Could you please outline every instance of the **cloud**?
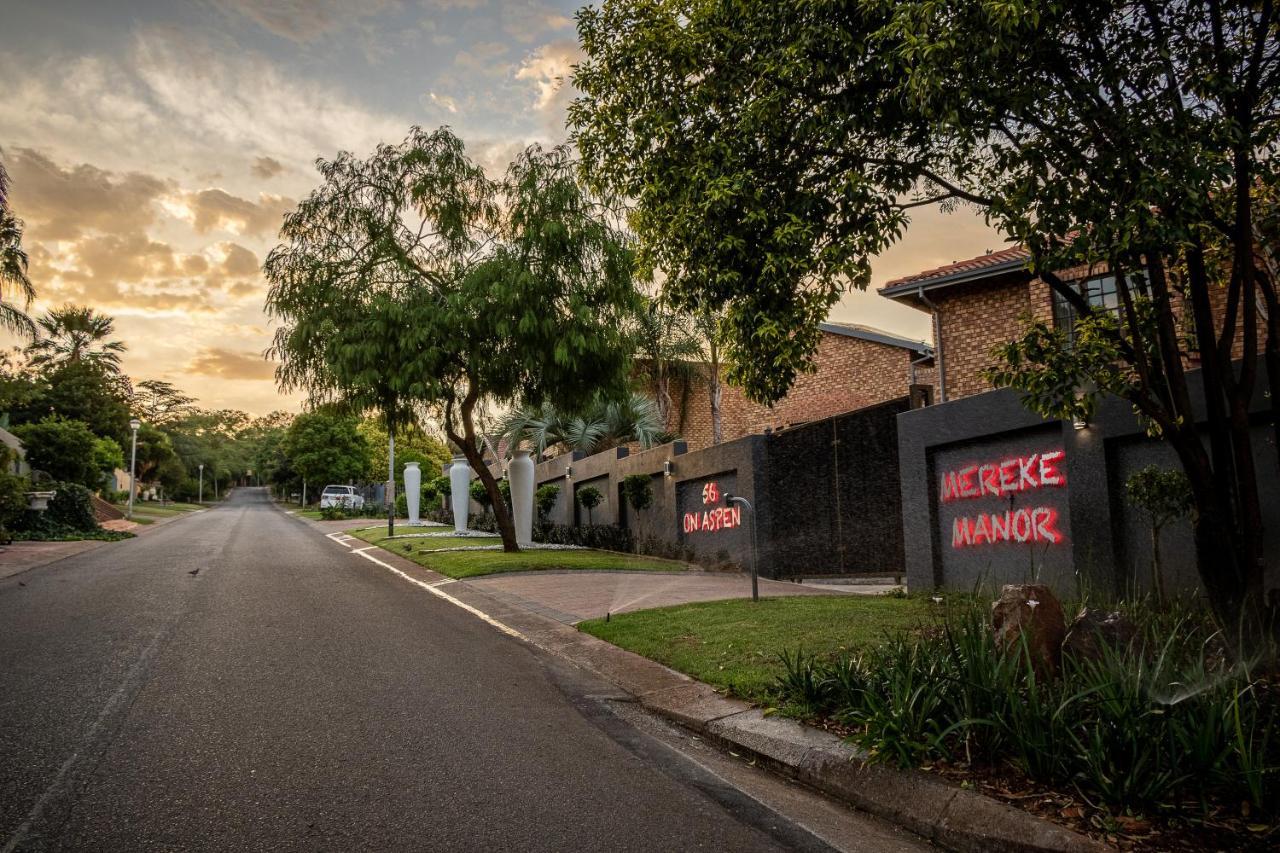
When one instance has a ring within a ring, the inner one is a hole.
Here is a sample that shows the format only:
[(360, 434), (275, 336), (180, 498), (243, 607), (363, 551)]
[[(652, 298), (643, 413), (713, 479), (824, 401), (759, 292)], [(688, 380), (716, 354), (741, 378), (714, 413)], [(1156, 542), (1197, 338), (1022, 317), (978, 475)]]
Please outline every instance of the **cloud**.
[(457, 103), (454, 98), (444, 95), (439, 95), (434, 92), (429, 92), (428, 97), (431, 103), (441, 107), (452, 114), (456, 114), (458, 111)]
[(573, 27), (574, 21), (562, 11), (537, 0), (525, 0), (525, 2), (508, 2), (504, 5), (502, 19), (504, 32), (514, 40), (526, 44), (531, 43), (551, 33)]
[(260, 194), (257, 202), (238, 197), (218, 188), (210, 188), (182, 195), (182, 202), (186, 208), (178, 208), (174, 211), (189, 218), (197, 232), (205, 233), (216, 228), (240, 234), (273, 235), (278, 232), (285, 214), (297, 204), (294, 200), (281, 196), (264, 193)]
[(201, 350), (187, 365), (186, 371), (225, 379), (246, 380), (271, 380), (274, 376), (274, 363), (267, 361), (257, 353), (231, 350), (218, 347), (208, 347)]
[(135, 233), (156, 221), (155, 203), (170, 187), (169, 183), (157, 177), (136, 172), (119, 175), (86, 163), (65, 167), (60, 166), (44, 153), (28, 148), (16, 148), (7, 163), (12, 179), (12, 204), (17, 213), (25, 219), (33, 239), (48, 241), (74, 239), (89, 231), (121, 235)]
[(267, 180), (282, 173), (285, 169), (282, 163), (272, 157), (266, 156), (261, 156), (256, 158), (250, 170), (254, 176), (264, 180)]
[(220, 268), (224, 274), (234, 277), (247, 277), (257, 275), (260, 270), (260, 266), (256, 255), (251, 251), (235, 243), (223, 243), (222, 248), (227, 252)]
[(570, 81), (572, 66), (581, 60), (583, 55), (577, 43), (572, 41), (559, 41), (542, 46), (525, 57), (515, 75), (516, 80), (531, 82), (535, 88), (534, 108), (542, 113), (554, 113), (559, 119), (572, 96), (572, 87)]
[(357, 3), (346, 0), (245, 0), (214, 0), (215, 5), (227, 13), (243, 16), (274, 35), (300, 43), (310, 42), (358, 23), (363, 18), (376, 16), (398, 5), (394, 0), (361, 0)]

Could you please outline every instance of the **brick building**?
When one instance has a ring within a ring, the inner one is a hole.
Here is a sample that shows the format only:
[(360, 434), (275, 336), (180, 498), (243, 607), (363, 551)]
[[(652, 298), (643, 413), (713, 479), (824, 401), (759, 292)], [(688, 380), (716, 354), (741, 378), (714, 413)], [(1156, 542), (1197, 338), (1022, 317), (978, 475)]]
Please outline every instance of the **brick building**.
[[(938, 375), (937, 401), (954, 400), (991, 390), (991, 386), (981, 375), (983, 369), (993, 365), (992, 347), (1021, 337), (1029, 320), (1041, 320), (1069, 329), (1073, 323), (1074, 311), (1045, 281), (1032, 275), (1027, 268), (1029, 253), (1021, 247), (1013, 247), (886, 282), (879, 294), (932, 314)], [(1058, 276), (1077, 287), (1091, 305), (1108, 310), (1120, 311), (1115, 281), (1104, 265), (1063, 270)], [(1225, 311), (1225, 288), (1216, 288), (1209, 294), (1220, 326)], [(1184, 353), (1188, 368), (1199, 366), (1195, 351), (1188, 349)], [(1237, 358), (1243, 353), (1242, 333), (1237, 333), (1232, 355)], [(1259, 335), (1265, 334), (1265, 306), (1259, 306)], [(1191, 329), (1188, 321), (1187, 342), (1192, 343)], [(1174, 295), (1175, 310), (1180, 299)]]
[[(830, 322), (821, 324), (822, 337), (816, 355), (814, 372), (801, 375), (787, 396), (770, 408), (750, 401), (739, 388), (721, 382), (722, 438), (727, 442), (743, 436), (777, 430), (909, 396), (913, 384), (921, 387), (917, 393), (929, 397), (934, 383), (933, 350), (928, 344), (862, 325)], [(673, 401), (667, 429), (682, 436), (692, 450), (712, 445), (710, 398), (704, 365), (698, 365), (687, 381), (672, 381), (671, 394)]]

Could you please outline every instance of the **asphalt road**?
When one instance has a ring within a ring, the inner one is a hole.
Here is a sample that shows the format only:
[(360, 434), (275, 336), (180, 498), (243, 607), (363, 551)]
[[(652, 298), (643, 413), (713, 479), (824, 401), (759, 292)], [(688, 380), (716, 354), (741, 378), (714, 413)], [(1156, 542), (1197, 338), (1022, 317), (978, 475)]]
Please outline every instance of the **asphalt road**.
[(419, 592), (373, 564), (341, 551), (313, 530), (273, 508), (262, 491), (241, 489), (226, 504), (123, 543), (75, 556), (0, 582), (0, 850), (719, 850), (830, 849), (802, 827), (725, 785), (700, 782), (699, 769), (655, 747), (649, 736), (592, 703), (607, 687), (503, 634), (450, 604)]

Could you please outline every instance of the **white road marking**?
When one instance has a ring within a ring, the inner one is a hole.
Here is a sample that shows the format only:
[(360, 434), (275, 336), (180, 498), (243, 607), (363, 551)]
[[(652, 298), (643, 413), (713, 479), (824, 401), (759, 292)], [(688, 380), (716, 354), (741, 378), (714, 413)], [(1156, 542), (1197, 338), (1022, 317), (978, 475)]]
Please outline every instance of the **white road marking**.
[(337, 533), (325, 534), (325, 537), (338, 544), (350, 549), (352, 546), (345, 541), (335, 537), (344, 536), (346, 534)]
[(396, 574), (430, 593), (447, 601), (469, 612), (506, 634), (520, 640), (532, 643), (529, 639), (516, 630), (497, 620), (480, 610), (436, 588), (434, 584), (430, 584), (414, 578), (391, 565), (367, 553), (365, 549), (352, 552)]

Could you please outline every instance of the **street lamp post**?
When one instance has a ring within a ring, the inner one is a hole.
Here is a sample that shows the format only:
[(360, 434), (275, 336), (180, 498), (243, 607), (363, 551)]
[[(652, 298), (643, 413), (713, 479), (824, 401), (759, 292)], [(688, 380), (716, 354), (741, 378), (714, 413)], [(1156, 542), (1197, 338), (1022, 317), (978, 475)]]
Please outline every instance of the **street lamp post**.
[(128, 519), (132, 519), (136, 488), (135, 478), (136, 476), (136, 458), (137, 434), (142, 422), (135, 418), (130, 420), (129, 425), (132, 433), (131, 444), (130, 485), (130, 489), (128, 509)]
[(750, 502), (745, 498), (726, 493), (724, 496), (726, 503), (736, 503), (744, 505), (748, 511), (751, 523), (750, 525), (751, 569), (752, 597), (753, 602), (758, 602), (759, 598), (758, 591), (758, 553), (756, 533), (756, 521), (754, 508)]
[(199, 469), (199, 480), (198, 499), (198, 503), (202, 505), (203, 485), (203, 472), (204, 464), (200, 463), (198, 467)]

